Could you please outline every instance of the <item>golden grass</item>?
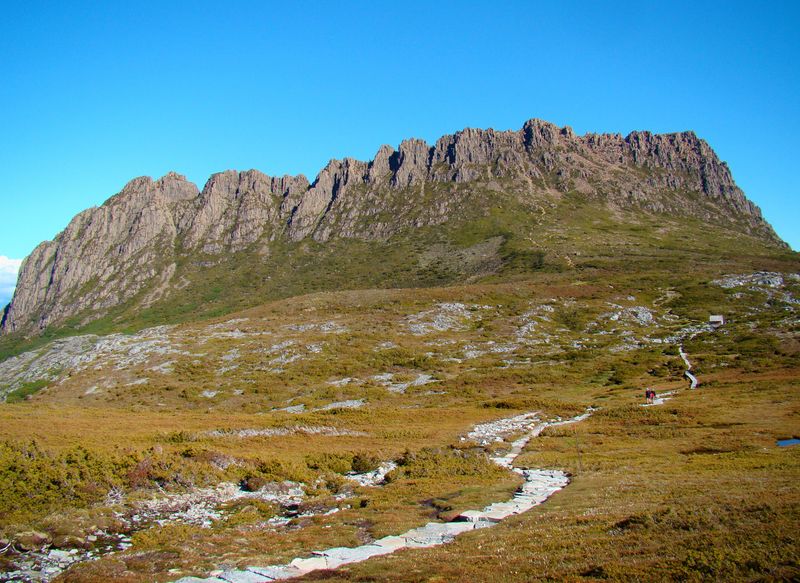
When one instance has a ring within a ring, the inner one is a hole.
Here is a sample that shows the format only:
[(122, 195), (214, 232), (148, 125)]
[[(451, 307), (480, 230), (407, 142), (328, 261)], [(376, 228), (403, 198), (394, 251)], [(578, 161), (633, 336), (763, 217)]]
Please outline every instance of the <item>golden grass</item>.
[(796, 409), (800, 402), (798, 369), (792, 369), (778, 383), (743, 377), (708, 391), (685, 392), (662, 407), (645, 409), (615, 408), (599, 413), (584, 423), (560, 430), (533, 442), (521, 462), (536, 466), (558, 466), (573, 471), (573, 482), (544, 505), (489, 530), (466, 534), (449, 546), (425, 550), (406, 551), (329, 573), (314, 573), (300, 580), (385, 581), (579, 580), (588, 579), (637, 580), (793, 580), (800, 575), (796, 525), (800, 519), (800, 449), (777, 449), (773, 438), (791, 427), (800, 430)]
[[(172, 443), (173, 437), (178, 432), (199, 436), (190, 444), (212, 447), (231, 455), (292, 455), (300, 458), (313, 452), (331, 452), (367, 449), (390, 456), (400, 454), (403, 450), (450, 443), (476, 423), (507, 415), (507, 411), (476, 406), (450, 408), (446, 416), (437, 408), (353, 410), (335, 414), (271, 415), (216, 413), (187, 411), (166, 413), (150, 412), (139, 414), (109, 407), (90, 409), (18, 406), (0, 407), (0, 440), (36, 441), (46, 448), (58, 451), (79, 443), (88, 448), (106, 452), (121, 449), (138, 449), (160, 445), (165, 448), (185, 448), (184, 442)], [(271, 437), (207, 437), (205, 432), (221, 429), (252, 429), (296, 426), (328, 426), (368, 434), (364, 436), (334, 436), (297, 434)], [(397, 438), (398, 434), (404, 436), (401, 443)]]
[[(0, 406), (0, 439), (22, 444), (34, 440), (51, 455), (69, 454), (78, 443), (93, 455), (153, 459), (199, 480), (238, 479), (253, 471), (262, 477), (328, 481), (307, 504), (328, 507), (341, 474), (358, 454), (377, 461), (433, 451), (419, 473), (397, 474), (385, 488), (358, 490), (336, 515), (299, 519), (288, 530), (274, 531), (257, 525), (268, 509), (237, 508), (211, 529), (172, 526), (137, 533), (133, 549), (70, 570), (61, 581), (167, 581), (189, 573), (203, 574), (221, 565), (276, 564), (321, 548), (355, 545), (509, 497), (519, 477), (475, 466), (466, 476), (447, 464), (447, 455), (463, 447), (458, 438), (476, 423), (535, 409), (547, 415), (572, 416), (591, 404), (601, 409), (579, 425), (552, 428), (530, 443), (519, 464), (569, 470), (573, 483), (542, 506), (491, 529), (465, 535), (444, 548), (403, 552), (331, 573), (314, 573), (305, 579), (428, 581), (625, 579), (650, 580), (790, 578), (797, 575), (799, 449), (776, 449), (774, 439), (800, 435), (800, 399), (796, 359), (769, 338), (797, 330), (782, 323), (786, 313), (753, 294), (741, 299), (693, 281), (690, 273), (616, 274), (612, 285), (585, 272), (579, 282), (560, 274), (543, 274), (536, 285), (530, 281), (420, 290), (322, 293), (270, 304), (211, 322), (262, 335), (257, 338), (201, 340), (209, 323), (181, 325), (174, 330), (186, 355), (166, 356), (119, 372), (111, 363), (74, 376), (20, 404)], [(600, 317), (612, 303), (649, 305), (667, 289), (677, 290), (677, 299), (661, 302), (659, 309), (678, 315), (672, 331), (723, 303), (732, 320), (723, 333), (702, 335), (686, 345), (703, 384), (689, 392), (675, 346), (652, 345), (613, 353), (623, 328), (642, 336), (659, 332), (653, 327), (613, 323)], [(492, 307), (458, 329), (419, 337), (407, 332), (408, 317), (453, 301)], [(81, 507), (32, 510), (0, 525), (0, 533), (73, 521), (79, 531), (104, 518), (103, 509)], [(546, 303), (570, 306), (537, 323), (537, 336), (550, 335), (551, 343), (522, 345), (509, 355), (491, 352), (492, 346), (513, 341), (524, 312)], [(328, 426), (368, 434), (339, 436), (299, 435), (247, 438), (207, 436), (212, 430), (287, 427)], [(299, 346), (317, 343), (324, 347), (275, 371), (265, 369), (263, 351), (289, 339)], [(424, 371), (439, 382), (408, 389), (405, 394), (390, 393), (371, 376), (389, 372), (408, 382)], [(644, 386), (679, 392), (661, 407), (641, 408)], [(203, 464), (217, 454), (242, 460), (243, 467), (203, 474)], [(339, 334), (287, 329), (286, 324), (317, 324), (333, 320), (348, 329)], [(311, 411), (332, 401), (366, 398), (362, 409)], [(218, 375), (223, 355), (240, 348), (239, 368)], [(173, 373), (153, 374), (152, 366), (174, 359)], [(153, 486), (145, 479), (139, 490), (126, 483), (132, 495), (148, 496)], [(292, 415), (275, 410), (299, 402), (308, 410)], [(477, 358), (463, 359), (466, 344), (486, 352)], [(329, 382), (350, 376), (360, 382), (336, 387)], [(148, 385), (126, 385), (138, 376), (152, 379)], [(107, 383), (98, 394), (85, 395), (87, 387)], [(705, 269), (706, 280), (729, 265)], [(205, 389), (220, 390), (218, 397), (202, 398)], [(398, 348), (375, 350), (385, 340)], [(237, 324), (224, 324), (232, 317), (249, 319)]]

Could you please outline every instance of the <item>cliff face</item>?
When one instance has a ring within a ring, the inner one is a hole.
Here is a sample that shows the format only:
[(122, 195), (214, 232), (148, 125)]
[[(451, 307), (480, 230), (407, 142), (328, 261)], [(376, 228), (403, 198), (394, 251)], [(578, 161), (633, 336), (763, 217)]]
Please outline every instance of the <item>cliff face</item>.
[(267, 255), (275, 242), (297, 242), (309, 239), (323, 243), (335, 238), (384, 239), (404, 230), (445, 223), (458, 214), (464, 189), (488, 191), (522, 200), (556, 199), (570, 192), (601, 201), (608, 206), (722, 222), (777, 246), (784, 245), (735, 183), (726, 164), (693, 132), (659, 135), (643, 132), (578, 136), (570, 129), (533, 119), (517, 131), (467, 129), (441, 138), (432, 146), (419, 139), (404, 140), (397, 149), (381, 146), (372, 161), (332, 160), (310, 185), (304, 176), (271, 177), (257, 171), (228, 171), (213, 175), (200, 192), (182, 176), (171, 172), (157, 181), (145, 177), (134, 179), (101, 206), (79, 213), (53, 241), (41, 243), (21, 265), (16, 293), (2, 320), (2, 333), (31, 332), (68, 322), (70, 317), (91, 312), (82, 324), (106, 310), (136, 297), (145, 308), (182, 286), (181, 257), (221, 258), (250, 248)]
[(77, 215), (53, 241), (43, 242), (24, 260), (20, 270), (15, 294), (3, 323), (3, 332), (11, 332), (24, 327), (21, 322), (37, 314), (36, 326), (41, 329), (54, 322), (62, 322), (70, 316), (90, 307), (95, 309), (111, 306), (135, 294), (153, 278), (159, 276), (151, 267), (164, 249), (173, 245), (178, 232), (177, 218), (198, 194), (196, 186), (177, 174), (171, 173), (156, 181), (145, 177), (132, 180), (117, 194), (100, 207), (89, 209)]

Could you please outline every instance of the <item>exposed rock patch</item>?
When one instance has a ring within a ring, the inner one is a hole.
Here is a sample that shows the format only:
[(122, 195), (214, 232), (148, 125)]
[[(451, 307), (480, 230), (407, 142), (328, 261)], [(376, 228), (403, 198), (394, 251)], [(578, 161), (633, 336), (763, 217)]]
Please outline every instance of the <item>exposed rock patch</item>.
[(327, 426), (307, 426), (297, 425), (292, 427), (282, 428), (266, 428), (260, 429), (252, 428), (232, 430), (223, 429), (210, 431), (205, 434), (209, 437), (216, 438), (226, 438), (233, 437), (241, 439), (248, 438), (285, 436), (295, 434), (314, 435), (338, 437), (339, 436), (364, 436), (368, 435), (367, 433), (354, 431)]

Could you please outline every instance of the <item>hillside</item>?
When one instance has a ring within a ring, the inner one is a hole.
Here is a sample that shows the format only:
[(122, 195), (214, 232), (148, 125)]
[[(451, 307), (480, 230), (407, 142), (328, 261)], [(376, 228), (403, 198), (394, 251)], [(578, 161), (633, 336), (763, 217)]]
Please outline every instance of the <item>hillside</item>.
[[(669, 578), (715, 576), (727, 579), (798, 574), (796, 544), (798, 450), (775, 447), (775, 440), (797, 436), (798, 270), (797, 260), (759, 259), (769, 272), (744, 271), (750, 258), (719, 265), (695, 255), (666, 265), (647, 257), (623, 270), (600, 270), (580, 281), (569, 273), (541, 273), (534, 279), (433, 289), (326, 292), (274, 302), (217, 320), (104, 336), (84, 335), (58, 340), (0, 364), (7, 404), (0, 406), (1, 469), (0, 536), (21, 551), (0, 557), (0, 570), (37, 580), (33, 569), (49, 569), (63, 581), (166, 581), (251, 565), (280, 565), (319, 549), (362, 545), (508, 498), (521, 482), (516, 475), (490, 466), (484, 455), (503, 455), (506, 443), (466, 439), (477, 424), (523, 415), (544, 423), (593, 412), (581, 423), (547, 429), (517, 457), (521, 467), (566, 471), (570, 484), (541, 506), (439, 548), (409, 550), (338, 570), (310, 573), (307, 577), (417, 581), (436, 575), (449, 579), (481, 579), (488, 568), (504, 580), (588, 577), (637, 578), (657, 570)], [(640, 407), (644, 386), (653, 386), (666, 401), (650, 408)], [(701, 388), (689, 391), (681, 349), (691, 361)], [(718, 331), (707, 325), (708, 313), (723, 313), (728, 322)], [(385, 466), (386, 484), (365, 473)]]
[[(733, 181), (730, 171), (707, 144), (690, 132), (660, 135), (637, 131), (628, 135), (575, 135), (570, 129), (531, 119), (520, 131), (466, 130), (439, 139), (433, 147), (415, 139), (403, 141), (397, 150), (384, 145), (372, 161), (332, 160), (310, 185), (304, 176), (269, 177), (255, 170), (214, 174), (201, 190), (174, 172), (159, 179), (136, 178), (101, 206), (79, 213), (54, 240), (40, 244), (22, 265), (16, 292), (2, 319), (2, 333), (19, 337), (58, 330), (94, 329), (108, 331), (230, 312), (272, 299), (323, 290), (440, 285), (474, 281), (511, 271), (557, 270), (587, 262), (573, 259), (622, 245), (656, 249), (685, 234), (685, 221), (713, 229), (709, 239), (736, 239), (739, 244), (777, 250), (786, 248)], [(598, 242), (598, 229), (625, 228), (629, 233)]]

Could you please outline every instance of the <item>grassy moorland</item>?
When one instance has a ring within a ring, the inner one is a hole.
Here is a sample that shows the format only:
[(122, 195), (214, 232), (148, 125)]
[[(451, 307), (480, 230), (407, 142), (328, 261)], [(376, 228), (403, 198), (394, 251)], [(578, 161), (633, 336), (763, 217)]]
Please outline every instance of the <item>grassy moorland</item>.
[(775, 437), (798, 433), (798, 368), (790, 368), (765, 374), (731, 372), (706, 378), (712, 383), (694, 393), (684, 392), (661, 407), (644, 409), (629, 405), (609, 406), (582, 424), (549, 433), (534, 443), (521, 465), (568, 468), (572, 473), (572, 484), (540, 507), (508, 520), (489, 532), (474, 532), (458, 538), (451, 546), (419, 551), (406, 551), (330, 573), (311, 574), (302, 580), (409, 581), (500, 580), (795, 580), (800, 572), (796, 526), (800, 515), (800, 497), (797, 482), (800, 460), (797, 450), (775, 448)]
[[(524, 249), (505, 248), (504, 268), (468, 285), (393, 290), (377, 289), (314, 293), (271, 302), (220, 317), (143, 330), (147, 317), (130, 327), (138, 333), (64, 339), (50, 345), (29, 344), (31, 359), (1, 362), (0, 391), (7, 399), (0, 407), (0, 538), (10, 542), (35, 529), (61, 549), (92, 547), (94, 532), (128, 537), (131, 547), (74, 566), (58, 577), (60, 581), (167, 581), (225, 566), (282, 563), (316, 549), (359, 544), (509, 497), (520, 478), (490, 464), (479, 446), (459, 439), (478, 422), (539, 410), (543, 419), (599, 409), (583, 423), (549, 430), (531, 442), (517, 464), (570, 471), (573, 483), (541, 506), (490, 529), (465, 534), (446, 547), (401, 552), (336, 571), (308, 575), (306, 579), (437, 581), (468, 580), (672, 579), (782, 580), (800, 577), (797, 548), (799, 449), (775, 447), (775, 439), (800, 436), (798, 309), (798, 262), (791, 254), (766, 254), (742, 239), (733, 249), (720, 234), (692, 230), (699, 251), (687, 252), (678, 230), (663, 230), (656, 248), (651, 227), (630, 230), (628, 239), (596, 227), (583, 238), (571, 236), (589, 227), (575, 220), (564, 227), (575, 244), (542, 243), (544, 263)], [(221, 503), (207, 525), (177, 520), (133, 526), (129, 519), (148, 500), (228, 482), (252, 489), (289, 480), (306, 487), (299, 514), (283, 525), (266, 522), (283, 511), (276, 504), (246, 497)], [(399, 464), (381, 487), (360, 487), (346, 480), (346, 472), (370, 470), (389, 459)], [(751, 274), (758, 269), (783, 274), (780, 285), (748, 280), (727, 286), (715, 281), (727, 274)], [(640, 408), (645, 386), (677, 393), (661, 407)], [(690, 392), (677, 348), (682, 342), (702, 386)], [(727, 316), (723, 329), (698, 331), (713, 312)], [(0, 554), (0, 572), (13, 570), (20, 555)], [(482, 227), (462, 244), (475, 246), (492, 229)]]

